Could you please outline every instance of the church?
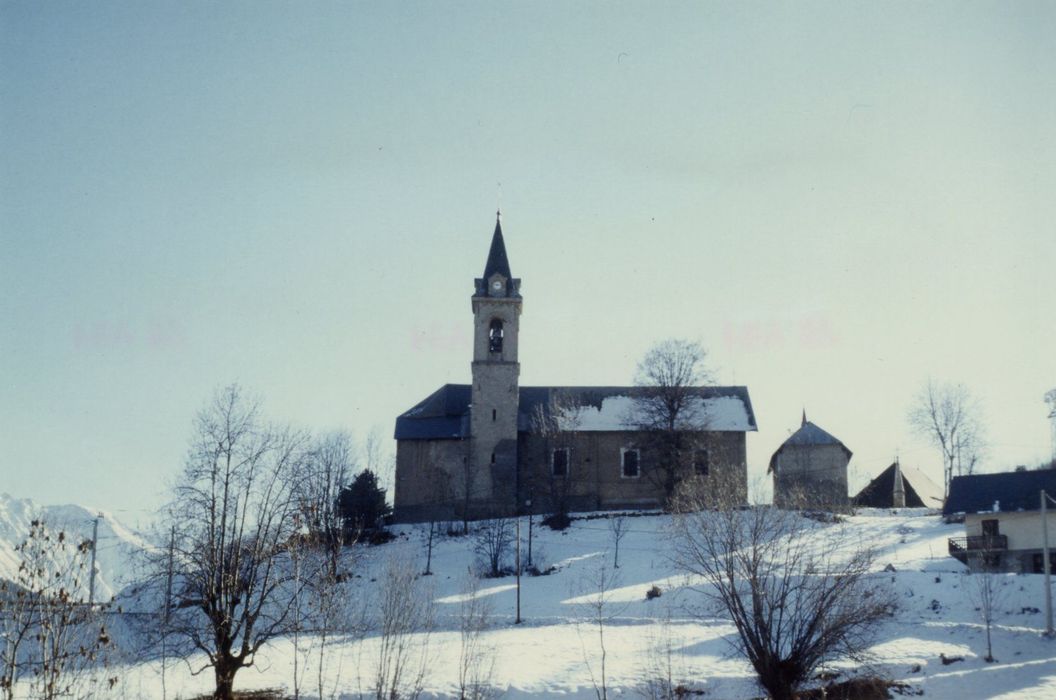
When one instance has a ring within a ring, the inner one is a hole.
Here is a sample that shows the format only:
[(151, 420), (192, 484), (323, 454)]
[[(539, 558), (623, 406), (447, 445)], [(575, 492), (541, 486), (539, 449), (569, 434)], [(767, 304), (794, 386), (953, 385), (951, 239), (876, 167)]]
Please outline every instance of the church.
[[(634, 416), (636, 404), (650, 389), (636, 386), (582, 387), (520, 386), (519, 325), (523, 302), (521, 280), (512, 275), (498, 216), (482, 276), (476, 279), (471, 300), (474, 334), (470, 384), (446, 384), (396, 418), (395, 437), (397, 442), (394, 516), (398, 522), (413, 522), (486, 518), (526, 513), (542, 513), (662, 507), (666, 489), (657, 476), (664, 469)], [(758, 429), (746, 386), (692, 387), (690, 391), (704, 418), (693, 429), (701, 440), (679, 476), (703, 479), (705, 488), (722, 483), (735, 491), (734, 498), (747, 501), (746, 434)]]

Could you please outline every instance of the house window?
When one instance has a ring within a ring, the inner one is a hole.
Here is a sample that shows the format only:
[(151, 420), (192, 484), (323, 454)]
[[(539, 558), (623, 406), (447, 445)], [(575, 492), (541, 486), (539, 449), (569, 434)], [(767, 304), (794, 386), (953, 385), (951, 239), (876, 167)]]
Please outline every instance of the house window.
[(709, 473), (710, 462), (709, 464), (709, 453), (707, 449), (699, 449), (694, 451), (693, 459), (694, 471), (696, 475), (703, 476), (707, 476)]
[(493, 319), (490, 324), (489, 339), (489, 351), (493, 353), (501, 353), (503, 345), (503, 322), (499, 319)]
[(640, 451), (637, 449), (621, 448), (621, 472), (623, 478), (638, 478), (640, 475)]
[(568, 474), (570, 459), (570, 448), (559, 448), (552, 451), (551, 460), (551, 472), (553, 477), (566, 477)]
[(494, 423), (497, 419), (497, 411), (496, 409), (492, 409), (492, 419)]
[(982, 535), (986, 537), (991, 537), (999, 535), (999, 521), (996, 519), (986, 519), (981, 521)]
[[(1037, 553), (1032, 555), (1032, 569), (1033, 573), (1044, 573), (1044, 562), (1042, 553)], [(1050, 567), (1050, 573), (1056, 574), (1056, 553), (1050, 551), (1050, 559), (1049, 563)]]
[(493, 466), (496, 462), (496, 455), (493, 451), (491, 454), (491, 464), (493, 464)]

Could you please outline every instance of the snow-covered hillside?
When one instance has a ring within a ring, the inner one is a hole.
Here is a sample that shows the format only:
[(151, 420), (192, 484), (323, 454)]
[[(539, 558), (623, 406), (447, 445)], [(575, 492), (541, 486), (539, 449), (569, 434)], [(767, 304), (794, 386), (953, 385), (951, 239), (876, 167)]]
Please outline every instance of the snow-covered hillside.
[[(844, 676), (871, 672), (907, 684), (906, 692), (940, 699), (1011, 698), (1056, 698), (1056, 641), (1045, 639), (1041, 575), (1000, 575), (1001, 600), (994, 635), (995, 663), (985, 663), (985, 630), (969, 592), (973, 581), (960, 563), (946, 555), (947, 538), (961, 534), (963, 525), (944, 525), (936, 515), (909, 509), (899, 512), (865, 511), (836, 526), (880, 549), (876, 574), (889, 582), (900, 603), (896, 617), (882, 627), (872, 649), (875, 667), (866, 669), (847, 663), (825, 669)], [(719, 615), (701, 608), (701, 598), (672, 565), (668, 516), (647, 515), (625, 519), (629, 531), (620, 544), (620, 566), (605, 615), (606, 683), (611, 697), (641, 697), (644, 686), (659, 676), (669, 657), (672, 678), (709, 698), (744, 699), (762, 696), (748, 665), (731, 651), (732, 626)], [(613, 543), (606, 519), (579, 519), (564, 533), (536, 526), (532, 557), (537, 567), (556, 569), (548, 576), (523, 577), (521, 595), (523, 624), (514, 624), (516, 593), (514, 578), (484, 579), (476, 596), (490, 602), (494, 613), (483, 640), (495, 654), (493, 681), (506, 698), (541, 697), (594, 698), (601, 665), (597, 631), (587, 620), (593, 578), (601, 562), (612, 563)], [(427, 651), (426, 697), (451, 697), (457, 683), (460, 649), (459, 621), (468, 569), (474, 567), (473, 538), (444, 536), (438, 539), (432, 558), (432, 576), (418, 578), (422, 593), (436, 601), (439, 622), (432, 634), (415, 637)], [(353, 547), (356, 577), (349, 586), (348, 599), (353, 608), (377, 595), (383, 585), (385, 564), (398, 557), (422, 571), (425, 565), (425, 527), (396, 527), (397, 540), (381, 547)], [(380, 639), (370, 632), (362, 639), (337, 637), (330, 648), (324, 674), (328, 697), (353, 698), (368, 694)], [(253, 668), (242, 670), (235, 681), (238, 689), (284, 688), (292, 692), (295, 654), (292, 639), (279, 639), (263, 648)], [(100, 563), (107, 590), (127, 577), (127, 554), (144, 543), (109, 519), (100, 524)], [(161, 698), (160, 660), (120, 666), (120, 681), (111, 698)], [(187, 698), (210, 691), (211, 673), (193, 674), (203, 659), (193, 657), (166, 663), (166, 696)], [(317, 638), (304, 634), (298, 663), (302, 697), (315, 697)], [(2, 527), (5, 548), (13, 530), (27, 523), (32, 504), (4, 497)], [(43, 511), (78, 523), (79, 534), (90, 533), (91, 510), (68, 507)], [(656, 585), (662, 596), (647, 601), (646, 591)], [(955, 663), (943, 664), (943, 657), (963, 657)]]
[[(148, 545), (144, 539), (120, 523), (112, 514), (78, 505), (43, 506), (29, 499), (16, 498), (4, 493), (0, 495), (0, 579), (16, 580), (19, 560), (15, 550), (29, 535), (31, 521), (42, 519), (50, 531), (65, 531), (73, 543), (91, 539), (94, 519), (99, 516), (97, 557), (96, 562), (95, 597), (98, 602), (108, 600), (134, 579), (136, 554)], [(80, 596), (87, 597), (87, 579)]]
[[(1056, 643), (1039, 635), (1044, 625), (1041, 575), (1000, 576), (1001, 600), (994, 639), (995, 663), (985, 663), (985, 630), (967, 592), (972, 583), (961, 564), (946, 555), (946, 538), (960, 534), (963, 526), (943, 524), (937, 516), (907, 509), (899, 513), (873, 511), (854, 516), (843, 526), (881, 550), (877, 574), (888, 578), (901, 604), (896, 617), (882, 628), (873, 648), (876, 668), (863, 670), (849, 663), (828, 669), (844, 675), (870, 671), (908, 684), (908, 691), (929, 698), (1056, 698)], [(672, 676), (712, 698), (744, 699), (761, 696), (748, 666), (730, 651), (731, 626), (718, 615), (699, 612), (701, 600), (672, 566), (666, 515), (628, 518), (629, 532), (621, 543), (619, 577), (607, 613), (613, 617), (606, 623), (607, 683), (611, 697), (639, 697), (643, 685), (657, 676), (664, 657), (657, 650), (670, 647)], [(557, 567), (552, 575), (522, 578), (522, 624), (514, 625), (515, 589), (513, 577), (483, 580), (478, 595), (490, 601), (495, 612), (484, 642), (495, 651), (494, 682), (507, 698), (536, 697), (592, 698), (601, 663), (596, 629), (584, 621), (591, 578), (600, 562), (612, 560), (612, 540), (605, 519), (578, 520), (564, 533), (536, 527), (533, 554), (536, 565)], [(441, 537), (433, 552), (433, 576), (418, 579), (438, 605), (440, 622), (428, 641), (427, 696), (449, 697), (456, 685), (459, 654), (459, 610), (467, 571), (474, 563), (471, 539)], [(360, 547), (350, 599), (365, 600), (378, 592), (385, 562), (394, 557), (410, 559), (422, 570), (425, 564), (424, 527), (401, 527), (397, 541), (380, 547)], [(325, 676), (336, 697), (357, 697), (368, 688), (380, 640), (369, 633), (362, 641), (342, 639), (331, 649)], [(236, 688), (293, 688), (293, 642), (279, 639), (263, 649), (255, 667), (239, 673)], [(160, 698), (160, 661), (125, 667), (118, 698)], [(168, 697), (186, 697), (210, 691), (210, 674), (191, 675), (188, 664), (168, 662)], [(313, 650), (300, 657), (300, 673), (314, 679)], [(646, 591), (656, 584), (663, 592), (659, 598), (646, 600)], [(302, 650), (317, 649), (317, 639), (302, 637)], [(964, 660), (944, 665), (942, 655)]]

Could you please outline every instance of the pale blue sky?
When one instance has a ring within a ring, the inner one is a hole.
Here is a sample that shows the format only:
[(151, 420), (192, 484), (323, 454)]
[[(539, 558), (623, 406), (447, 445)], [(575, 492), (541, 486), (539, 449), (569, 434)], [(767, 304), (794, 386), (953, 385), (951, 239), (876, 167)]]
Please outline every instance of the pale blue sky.
[(49, 502), (74, 501), (130, 512), (154, 508), (182, 460), (194, 414), (215, 387), (236, 380), (264, 395), (270, 416), (314, 429), (391, 430), (394, 417), (443, 383), (469, 379), (472, 278), (482, 272), (500, 188), (512, 272), (523, 279), (522, 384), (629, 384), (636, 361), (653, 342), (672, 336), (694, 337), (709, 347), (720, 381), (749, 386), (761, 430), (748, 438), (751, 477), (762, 477), (770, 454), (798, 423), (801, 409), (853, 449), (856, 486), (888, 465), (895, 452), (938, 477), (938, 456), (909, 435), (904, 416), (912, 396), (928, 377), (966, 382), (985, 407), (994, 470), (1043, 459), (1051, 450), (1043, 393), (1056, 385), (1056, 52), (1054, 3), (427, 3), (3, 2), (0, 13), (0, 490)]

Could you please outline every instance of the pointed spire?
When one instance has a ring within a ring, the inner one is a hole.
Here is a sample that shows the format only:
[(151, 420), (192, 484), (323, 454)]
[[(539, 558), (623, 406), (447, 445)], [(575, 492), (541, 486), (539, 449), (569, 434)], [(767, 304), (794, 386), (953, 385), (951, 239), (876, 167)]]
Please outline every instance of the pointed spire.
[(898, 457), (896, 456), (894, 467), (893, 488), (892, 499), (893, 507), (901, 508), (906, 506), (906, 495), (903, 477), (901, 471)]
[(806, 425), (807, 421), (807, 419), (805, 411), (805, 407), (804, 407), (802, 412), (801, 427)]
[(496, 212), (496, 224), (482, 280), (486, 280), (496, 273), (500, 273), (509, 281), (512, 277), (502, 234), (501, 225), (501, 210)]

